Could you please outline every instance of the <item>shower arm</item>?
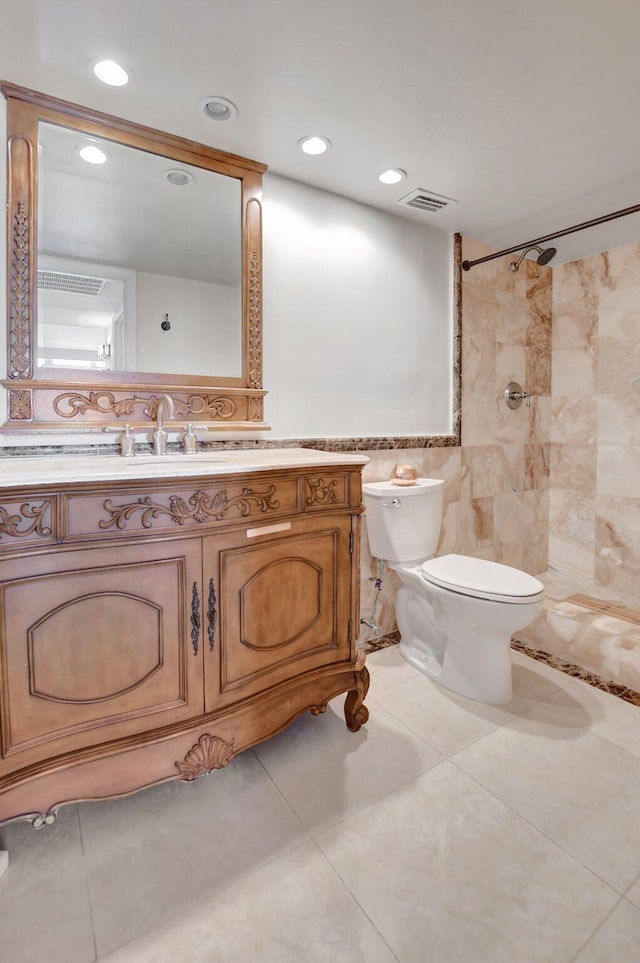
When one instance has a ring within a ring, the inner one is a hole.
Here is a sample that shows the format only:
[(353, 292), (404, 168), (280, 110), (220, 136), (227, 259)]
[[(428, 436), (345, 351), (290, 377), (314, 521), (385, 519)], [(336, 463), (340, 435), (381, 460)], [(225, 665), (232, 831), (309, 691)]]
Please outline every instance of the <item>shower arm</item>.
[(578, 224), (566, 229), (549, 234), (522, 244), (515, 245), (497, 252), (471, 261), (467, 260), (462, 262), (463, 270), (468, 271), (474, 266), (528, 248), (543, 245), (547, 242), (567, 235), (599, 225), (618, 218), (640, 212), (640, 204)]

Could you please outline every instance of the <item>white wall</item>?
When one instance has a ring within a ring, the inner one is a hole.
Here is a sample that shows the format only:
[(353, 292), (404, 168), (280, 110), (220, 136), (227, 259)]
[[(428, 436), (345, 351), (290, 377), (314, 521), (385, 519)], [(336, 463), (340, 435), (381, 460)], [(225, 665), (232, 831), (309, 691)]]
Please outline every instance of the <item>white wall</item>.
[[(0, 231), (0, 377), (5, 378), (7, 374), (7, 355), (6, 332), (7, 308), (6, 288), (7, 282), (7, 241), (6, 214), (2, 217), (2, 227)], [(0, 136), (2, 140), (2, 148), (0, 152), (0, 195), (2, 212), (6, 212), (7, 196), (7, 170), (6, 166), (7, 158), (6, 141), (7, 105), (4, 96), (0, 96)], [(5, 422), (8, 415), (7, 392), (4, 388), (0, 388), (0, 425)]]
[(272, 427), (272, 438), (444, 434), (451, 431), (451, 240), (448, 234), (270, 173), (264, 179), (264, 383), (269, 392), (266, 401), (266, 420)]
[[(213, 373), (230, 377), (239, 377), (242, 373), (241, 306), (241, 288), (142, 272), (137, 272), (137, 312), (136, 321), (138, 370), (148, 372), (175, 372), (198, 375)], [(172, 328), (166, 333), (161, 327), (166, 313)]]

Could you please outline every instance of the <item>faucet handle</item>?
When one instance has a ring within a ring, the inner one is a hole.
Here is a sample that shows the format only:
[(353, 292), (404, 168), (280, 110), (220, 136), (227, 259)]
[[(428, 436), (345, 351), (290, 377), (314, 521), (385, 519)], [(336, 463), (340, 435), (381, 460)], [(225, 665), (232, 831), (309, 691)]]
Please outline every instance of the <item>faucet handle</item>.
[(120, 455), (124, 457), (131, 457), (135, 455), (135, 436), (131, 434), (131, 425), (129, 424), (115, 426), (109, 425), (103, 427), (104, 432), (113, 431), (121, 432), (118, 442), (120, 449)]
[[(183, 441), (184, 453), (187, 455), (195, 455), (197, 447), (197, 436), (193, 428), (193, 423), (187, 423), (185, 426), (185, 433), (183, 436)], [(202, 426), (198, 425), (198, 431), (206, 431), (209, 429), (207, 425)]]

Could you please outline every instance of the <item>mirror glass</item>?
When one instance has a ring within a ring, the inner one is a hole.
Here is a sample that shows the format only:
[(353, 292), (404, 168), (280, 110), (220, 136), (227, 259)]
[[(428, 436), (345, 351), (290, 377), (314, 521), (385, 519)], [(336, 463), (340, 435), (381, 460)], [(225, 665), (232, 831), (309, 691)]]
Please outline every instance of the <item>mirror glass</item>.
[(241, 180), (68, 128), (40, 121), (38, 129), (38, 293), (37, 368), (153, 372), (239, 378), (243, 359)]

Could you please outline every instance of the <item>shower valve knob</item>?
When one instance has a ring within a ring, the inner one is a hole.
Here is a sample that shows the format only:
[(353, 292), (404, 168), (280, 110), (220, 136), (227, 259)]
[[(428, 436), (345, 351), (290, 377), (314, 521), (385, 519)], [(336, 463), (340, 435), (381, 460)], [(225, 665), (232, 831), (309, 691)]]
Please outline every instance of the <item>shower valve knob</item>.
[(529, 391), (524, 391), (520, 385), (516, 382), (512, 382), (507, 385), (504, 394), (505, 401), (509, 408), (516, 409), (520, 407), (524, 399), (528, 408), (531, 406), (531, 395)]

